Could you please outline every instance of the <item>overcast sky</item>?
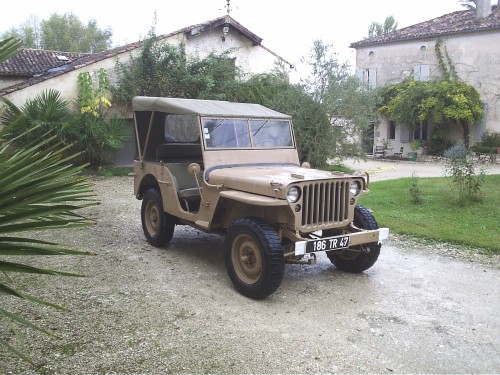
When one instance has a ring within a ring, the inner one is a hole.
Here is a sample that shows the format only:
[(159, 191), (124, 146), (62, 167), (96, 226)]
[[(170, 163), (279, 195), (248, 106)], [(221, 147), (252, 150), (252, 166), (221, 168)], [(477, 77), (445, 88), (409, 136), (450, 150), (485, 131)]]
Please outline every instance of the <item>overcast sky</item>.
[[(288, 61), (299, 67), (301, 58), (307, 56), (315, 40), (321, 40), (326, 44), (331, 44), (339, 54), (339, 59), (354, 65), (354, 52), (349, 45), (366, 37), (372, 21), (383, 23), (386, 17), (392, 15), (398, 23), (399, 29), (455, 11), (464, 9), (458, 0), (416, 0), (412, 1), (396, 0), (309, 0), (305, 1), (275, 0), (231, 0), (230, 5), (231, 10), (230, 15), (237, 21), (256, 35), (263, 39), (262, 44)], [(95, 19), (100, 30), (110, 27), (113, 33), (113, 47), (143, 39), (154, 24), (155, 11), (157, 16), (156, 35), (166, 34), (194, 24), (201, 23), (221, 16), (227, 13), (227, 0), (146, 0), (135, 2), (96, 0), (20, 0), (11, 2), (0, 13), (0, 32), (6, 31), (27, 21), (31, 15), (37, 16), (39, 20), (45, 20), (55, 13), (60, 14), (73, 13), (85, 24), (91, 19)]]

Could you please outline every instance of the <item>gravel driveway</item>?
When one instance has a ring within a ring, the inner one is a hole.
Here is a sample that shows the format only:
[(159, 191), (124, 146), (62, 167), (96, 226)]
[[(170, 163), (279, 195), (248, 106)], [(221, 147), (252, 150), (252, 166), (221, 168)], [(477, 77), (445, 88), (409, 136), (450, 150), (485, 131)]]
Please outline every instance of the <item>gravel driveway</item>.
[[(364, 274), (354, 275), (336, 270), (322, 254), (315, 266), (287, 265), (284, 280), (277, 292), (264, 301), (249, 300), (235, 291), (226, 274), (221, 254), (222, 238), (177, 226), (172, 243), (165, 249), (150, 247), (144, 239), (140, 223), (140, 202), (133, 197), (133, 182), (131, 177), (95, 178), (95, 188), (102, 204), (88, 211), (97, 218), (97, 225), (68, 232), (56, 232), (47, 237), (77, 248), (95, 252), (96, 256), (71, 256), (34, 259), (47, 267), (86, 274), (86, 278), (74, 278), (39, 276), (15, 276), (16, 283), (31, 293), (61, 304), (69, 309), (66, 313), (27, 304), (7, 306), (60, 336), (59, 340), (31, 331), (19, 331), (26, 337), (25, 350), (41, 365), (36, 371), (1, 348), (0, 374), (141, 374), (216, 373), (500, 373), (500, 292), (500, 257), (485, 257), (468, 250), (441, 244), (423, 244), (408, 238), (393, 236), (384, 244), (378, 263)], [(0, 328), (0, 338), (11, 335), (3, 324)], [(372, 179), (385, 173), (380, 169)]]

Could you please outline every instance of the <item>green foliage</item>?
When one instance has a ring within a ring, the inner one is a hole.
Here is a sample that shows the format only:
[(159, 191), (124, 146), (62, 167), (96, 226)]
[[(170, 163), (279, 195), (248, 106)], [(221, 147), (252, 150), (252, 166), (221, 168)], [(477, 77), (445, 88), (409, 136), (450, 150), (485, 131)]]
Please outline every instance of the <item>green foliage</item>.
[(284, 76), (276, 74), (259, 74), (244, 82), (239, 83), (228, 99), (232, 101), (258, 103), (277, 111), (291, 115), (293, 119), (295, 135), (298, 145), (299, 156), (302, 161), (306, 161), (317, 167), (325, 166), (328, 159), (333, 156), (334, 141), (331, 127), (328, 117), (322, 105), (310, 97), (301, 85), (290, 85)]
[(112, 105), (110, 99), (110, 85), (108, 75), (104, 69), (98, 70), (98, 80), (96, 88), (89, 72), (83, 72), (78, 75), (78, 100), (80, 108), (80, 114), (78, 118), (78, 126), (73, 127), (71, 134), (75, 144), (83, 151), (84, 161), (88, 163), (95, 168), (102, 166), (108, 154), (123, 147), (130, 135), (130, 129), (124, 120), (117, 118), (108, 118), (108, 110)]
[[(91, 184), (80, 175), (81, 168), (70, 165), (74, 156), (65, 159), (61, 156), (66, 148), (61, 145), (48, 146), (54, 142), (54, 137), (45, 137), (45, 141), (40, 141), (35, 144), (26, 144), (20, 148), (13, 148), (11, 142), (3, 141), (0, 145), (0, 216), (0, 268), (3, 278), (0, 278), (0, 292), (6, 296), (17, 298), (59, 309), (64, 309), (57, 305), (30, 295), (15, 288), (8, 273), (31, 273), (64, 276), (83, 276), (77, 274), (36, 267), (5, 260), (6, 256), (88, 255), (90, 254), (62, 247), (55, 243), (38, 240), (29, 236), (32, 231), (43, 231), (59, 228), (72, 228), (94, 224), (91, 220), (77, 213), (79, 209), (96, 204), (93, 197)], [(35, 325), (16, 314), (0, 308), (0, 317), (6, 320), (14, 330), (14, 323), (22, 325), (56, 337), (54, 334)], [(13, 342), (0, 337), (0, 344), (26, 361), (33, 362), (27, 355), (17, 348)], [(8, 134), (0, 133), (0, 138), (5, 140)]]
[(399, 84), (387, 86), (381, 89), (381, 96), (382, 100), (378, 107), (378, 111), (383, 115), (404, 124), (413, 124), (417, 122), (426, 122), (433, 123), (437, 133), (441, 129), (445, 130), (452, 126), (461, 126), (463, 130), (464, 144), (468, 145), (469, 126), (477, 123), (482, 119), (483, 108), (477, 89), (461, 81), (449, 81), (445, 80), (424, 82), (420, 81), (408, 80)]
[(383, 24), (382, 24), (378, 22), (372, 22), (370, 25), (368, 32), (368, 36), (369, 38), (373, 37), (378, 36), (392, 32), (396, 30), (398, 26), (398, 24), (395, 19), (394, 16), (390, 15), (392, 16), (387, 16)]
[(68, 14), (60, 15), (53, 13), (49, 19), (41, 22), (41, 48), (48, 50), (56, 50), (68, 52), (84, 52), (93, 53), (106, 50), (110, 47), (112, 34), (111, 29), (101, 30), (98, 27), (95, 19), (90, 20), (86, 26), (74, 15), (70, 13)]
[(303, 83), (307, 93), (321, 106), (322, 112), (326, 113), (332, 127), (333, 139), (333, 148), (330, 153), (339, 162), (348, 157), (364, 157), (360, 140), (365, 129), (376, 120), (375, 109), (379, 99), (376, 91), (370, 90), (369, 87), (352, 76), (348, 63), (339, 61), (336, 54), (330, 45), (326, 45), (320, 41), (315, 41), (308, 60), (312, 73)]
[(112, 32), (110, 28), (103, 30), (98, 28), (96, 20), (92, 19), (85, 26), (78, 17), (70, 13), (62, 15), (53, 13), (48, 20), (43, 20), (40, 22), (36, 16), (32, 16), (25, 22), (19, 26), (3, 33), (4, 37), (9, 36), (13, 36), (23, 41), (25, 48), (39, 48), (50, 50), (69, 52), (82, 52), (93, 53), (103, 51), (109, 49), (111, 45)]
[(419, 178), (418, 183), (425, 201), (420, 205), (415, 205), (408, 199), (408, 195), (400, 193), (408, 190), (411, 185), (411, 178), (374, 182), (370, 183), (370, 194), (361, 197), (361, 204), (372, 209), (380, 226), (389, 227), (392, 233), (410, 235), (424, 239), (454, 243), (464, 245), (490, 253), (500, 254), (500, 239), (498, 229), (498, 217), (500, 217), (500, 195), (497, 190), (500, 185), (500, 175), (485, 175), (484, 179), (483, 192), (483, 200), (467, 206), (459, 206), (451, 194), (448, 178)]
[[(130, 65), (116, 62), (117, 84), (112, 90), (114, 100), (129, 106), (132, 98), (137, 95), (210, 99), (257, 103), (289, 115), (293, 117), (300, 159), (316, 166), (326, 166), (329, 159), (362, 154), (361, 146), (346, 141), (355, 138), (374, 118), (375, 94), (367, 90), (350, 74), (348, 65), (329, 55), (328, 47), (317, 41), (310, 62), (313, 74), (308, 81), (299, 85), (289, 84), (288, 75), (278, 63), (273, 72), (268, 74), (260, 74), (245, 80), (230, 58), (230, 51), (217, 56), (212, 54), (203, 59), (195, 57), (187, 58), (183, 45), (173, 46), (160, 41), (152, 30), (140, 49), (140, 54), (136, 57), (131, 56)], [(338, 126), (332, 129), (332, 123), (340, 119), (346, 126)]]
[(105, 71), (101, 70), (99, 74), (99, 87), (94, 89), (93, 82), (88, 73), (80, 73), (78, 85), (82, 88), (79, 98), (83, 104), (80, 109), (80, 113), (76, 113), (70, 110), (70, 102), (62, 98), (59, 92), (52, 89), (42, 92), (19, 108), (6, 98), (0, 98), (5, 105), (5, 109), (0, 116), (0, 124), (7, 125), (7, 130), (17, 146), (43, 139), (49, 132), (55, 135), (51, 142), (43, 143), (44, 147), (50, 147), (61, 142), (72, 147), (65, 153), (80, 153), (80, 163), (89, 163), (94, 169), (104, 163), (108, 155), (116, 150), (121, 149), (130, 135), (130, 129), (124, 120), (115, 118), (108, 118), (107, 113), (111, 103), (107, 97), (109, 93), (109, 84)]
[(500, 149), (500, 132), (493, 132), (491, 133), (485, 133), (482, 135), (482, 139), (480, 143), (472, 147), (471, 150), (481, 153), (485, 153), (496, 154), (499, 147)]
[(419, 205), (423, 203), (422, 191), (419, 185), (419, 181), (417, 177), (413, 174), (411, 179), (411, 183), (409, 188), (410, 198), (411, 202), (414, 204)]
[(496, 147), (500, 147), (500, 132), (493, 132), (491, 133), (485, 133), (482, 135), (482, 139), (481, 143), (483, 146)]
[(456, 192), (456, 203), (461, 206), (464, 206), (472, 202), (477, 202), (481, 200), (481, 189), (484, 183), (485, 171), (481, 170), (477, 172), (474, 164), (469, 156), (470, 154), (463, 144), (459, 143), (448, 149), (443, 155), (448, 158), (445, 167), (446, 172), (450, 178), (450, 187), (452, 191)]
[(19, 108), (6, 98), (0, 96), (0, 101), (4, 103), (5, 108), (0, 117), (0, 124), (6, 125), (11, 138), (15, 138), (15, 144), (20, 145), (42, 139), (47, 133), (51, 132), (57, 136), (51, 143), (45, 143), (45, 147), (51, 147), (55, 144), (60, 142), (69, 143), (69, 129), (73, 120), (72, 114), (68, 108), (69, 102), (62, 98), (58, 91), (51, 89), (42, 92), (32, 99), (28, 99), (23, 106)]
[(116, 65), (117, 82), (112, 91), (114, 100), (123, 104), (129, 104), (134, 96), (138, 95), (225, 100), (226, 94), (236, 82), (240, 71), (234, 66), (234, 62), (228, 57), (229, 51), (220, 55), (211, 54), (203, 59), (192, 57), (188, 58), (185, 53), (183, 45), (174, 46), (161, 41), (151, 31), (148, 37), (143, 43), (138, 57), (131, 56), (130, 62), (125, 65), (118, 61)]
[(14, 37), (9, 37), (4, 39), (0, 39), (0, 62), (2, 62), (8, 59), (16, 54), (19, 49), (20, 47), (21, 49), (22, 44), (21, 40), (18, 39)]
[(16, 28), (14, 27), (7, 31), (3, 32), (1, 38), (13, 37), (23, 41), (23, 48), (31, 48), (33, 49), (40, 48), (40, 24), (37, 17), (35, 15), (31, 15), (23, 24)]

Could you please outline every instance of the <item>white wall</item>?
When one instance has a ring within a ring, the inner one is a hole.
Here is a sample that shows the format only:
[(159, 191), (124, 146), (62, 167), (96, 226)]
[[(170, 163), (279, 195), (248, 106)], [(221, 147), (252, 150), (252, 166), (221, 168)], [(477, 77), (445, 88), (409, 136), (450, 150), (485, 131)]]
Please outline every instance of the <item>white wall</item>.
[[(487, 105), (485, 129), (489, 132), (500, 131), (500, 31), (491, 31), (464, 35), (450, 36), (446, 38), (443, 47), (446, 47), (460, 79), (475, 87), (480, 94), (482, 101)], [(376, 87), (398, 83), (414, 74), (415, 66), (423, 64), (429, 66), (429, 79), (441, 77), (435, 50), (435, 40), (420, 40), (363, 47), (356, 49), (356, 66), (359, 75), (363, 71), (376, 70)], [(382, 121), (378, 129), (379, 133), (375, 140), (375, 145), (387, 136), (387, 121)], [(400, 147), (398, 130), (396, 131), (396, 148)], [(470, 136), (474, 135), (473, 129)]]
[[(223, 43), (221, 30), (215, 28), (186, 39), (183, 33), (173, 35), (163, 41), (175, 45), (184, 40), (187, 55), (205, 57), (212, 52), (218, 54), (231, 49), (229, 56), (235, 58), (236, 65), (249, 75), (271, 71), (277, 58), (274, 54), (259, 45), (254, 46), (251, 41), (235, 30), (230, 30)], [(112, 83), (117, 59), (122, 63), (126, 64), (129, 60), (131, 55), (136, 55), (141, 49), (136, 49), (103, 60), (33, 85), (6, 95), (5, 96), (18, 106), (22, 106), (27, 100), (46, 90), (53, 88), (59, 91), (64, 98), (72, 99), (77, 97), (77, 77), (80, 72), (89, 72), (94, 75), (102, 68), (107, 70)]]

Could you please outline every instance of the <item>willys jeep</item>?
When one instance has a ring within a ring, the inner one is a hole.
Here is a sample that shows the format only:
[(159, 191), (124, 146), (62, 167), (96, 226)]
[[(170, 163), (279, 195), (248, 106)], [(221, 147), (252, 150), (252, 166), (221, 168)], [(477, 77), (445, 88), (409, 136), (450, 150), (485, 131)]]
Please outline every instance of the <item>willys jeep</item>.
[(358, 204), (359, 197), (368, 192), (368, 175), (363, 173), (350, 174), (312, 169), (307, 162), (300, 165), (291, 117), (260, 105), (219, 101), (137, 96), (132, 101), (135, 126), (137, 153), (134, 163), (134, 195), (141, 200), (141, 222), (146, 239), (152, 246), (165, 246), (172, 239), (175, 225), (188, 225), (202, 231), (225, 235), (223, 255), (228, 275), (238, 292), (250, 298), (262, 299), (276, 291), (282, 282), (285, 263), (315, 263), (317, 252), (325, 252), (330, 261), (339, 269), (355, 273), (365, 271), (375, 263), (380, 253), (381, 241), (388, 237), (389, 229), (379, 227), (370, 211)]

